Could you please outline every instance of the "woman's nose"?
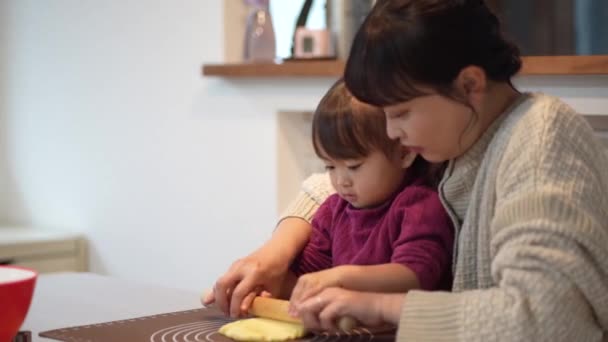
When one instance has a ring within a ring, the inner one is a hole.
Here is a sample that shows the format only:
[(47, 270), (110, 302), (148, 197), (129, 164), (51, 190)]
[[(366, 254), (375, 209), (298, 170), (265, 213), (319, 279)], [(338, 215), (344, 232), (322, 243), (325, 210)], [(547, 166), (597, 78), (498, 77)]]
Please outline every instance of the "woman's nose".
[(405, 139), (405, 133), (398, 126), (394, 124), (389, 120), (387, 120), (386, 128), (387, 134), (389, 138), (394, 140), (397, 139), (403, 140), (404, 137)]

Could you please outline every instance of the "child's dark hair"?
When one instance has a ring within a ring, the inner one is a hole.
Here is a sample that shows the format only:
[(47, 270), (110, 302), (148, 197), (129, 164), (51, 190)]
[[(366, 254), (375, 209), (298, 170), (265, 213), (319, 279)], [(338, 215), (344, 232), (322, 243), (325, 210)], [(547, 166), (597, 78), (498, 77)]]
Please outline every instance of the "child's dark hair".
[(378, 106), (385, 106), (407, 101), (418, 96), (425, 95), (420, 86), (428, 87), (440, 94), (457, 100), (453, 90), (453, 82), (463, 68), (473, 65), (483, 69), (490, 81), (507, 82), (521, 69), (521, 61), (519, 49), (504, 38), (500, 30), (498, 19), (482, 0), (383, 0), (378, 2), (366, 19), (355, 36), (345, 70), (345, 81), (347, 86), (359, 100)]
[(379, 150), (389, 157), (399, 146), (399, 142), (390, 139), (386, 132), (386, 122), (385, 115), (381, 109), (361, 102), (355, 99), (345, 85), (341, 78), (333, 85), (319, 103), (314, 114), (312, 125), (312, 139), (315, 152), (320, 158), (353, 159), (365, 157), (375, 149)]
[[(315, 152), (319, 158), (348, 159), (354, 159), (366, 157), (374, 150), (378, 150), (390, 158), (395, 151), (402, 148), (400, 141), (389, 139), (386, 130), (386, 120), (384, 112), (378, 107), (366, 104), (357, 100), (346, 87), (345, 82), (341, 78), (331, 87), (319, 103), (315, 111), (312, 123), (312, 139)], [(408, 169), (415, 179), (422, 177), (429, 186), (436, 187), (443, 171), (444, 170), (436, 165), (432, 165), (419, 156)]]

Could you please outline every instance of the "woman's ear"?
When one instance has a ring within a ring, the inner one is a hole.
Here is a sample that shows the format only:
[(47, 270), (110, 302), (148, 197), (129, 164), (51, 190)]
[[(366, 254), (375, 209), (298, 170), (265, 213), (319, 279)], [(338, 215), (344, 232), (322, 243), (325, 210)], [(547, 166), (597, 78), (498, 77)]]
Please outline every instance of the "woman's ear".
[(462, 94), (472, 106), (481, 99), (481, 95), (487, 90), (487, 77), (485, 71), (481, 68), (477, 66), (467, 66), (461, 70), (453, 84), (461, 95)]
[(418, 155), (417, 153), (412, 152), (408, 149), (406, 147), (402, 147), (401, 162), (402, 168), (408, 168), (411, 166)]

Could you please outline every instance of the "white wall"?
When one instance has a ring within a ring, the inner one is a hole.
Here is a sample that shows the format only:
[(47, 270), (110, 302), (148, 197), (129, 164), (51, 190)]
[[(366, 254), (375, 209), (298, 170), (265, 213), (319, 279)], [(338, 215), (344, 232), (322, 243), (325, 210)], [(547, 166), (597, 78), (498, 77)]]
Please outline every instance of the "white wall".
[[(257, 246), (270, 234), (277, 213), (276, 114), (279, 110), (311, 110), (331, 81), (327, 79), (286, 80), (226, 80), (200, 77), (200, 67), (203, 62), (221, 62), (223, 55), (223, 6), (220, 1), (104, 0), (0, 0), (0, 214), (4, 221), (71, 228), (85, 232), (91, 242), (92, 271), (182, 288), (197, 290), (205, 287), (235, 259)], [(596, 77), (590, 81), (573, 78), (559, 78), (565, 89), (550, 78), (522, 80), (525, 87), (540, 87), (562, 95), (586, 113), (608, 113), (608, 78)]]
[(1, 95), (0, 205), (4, 221), (63, 227), (85, 231), (92, 244), (91, 266), (94, 271), (184, 288), (199, 289), (208, 285), (234, 259), (258, 245), (271, 233), (276, 217), (275, 108), (311, 108), (329, 81), (284, 82), (285, 87), (275, 88), (267, 81), (234, 82), (202, 78), (199, 68), (203, 62), (220, 62), (223, 55), (223, 14), (221, 1), (161, 1), (1, 0), (0, 10), (2, 30)]
[(6, 148), (7, 139), (6, 119), (5, 120), (7, 108), (6, 106), (7, 98), (7, 77), (5, 76), (7, 73), (7, 58), (8, 46), (7, 42), (8, 24), (8, 19), (6, 11), (6, 5), (4, 1), (0, 1), (0, 217), (7, 217), (9, 210), (9, 196), (14, 196), (15, 191), (8, 186), (12, 183), (9, 181), (7, 147)]

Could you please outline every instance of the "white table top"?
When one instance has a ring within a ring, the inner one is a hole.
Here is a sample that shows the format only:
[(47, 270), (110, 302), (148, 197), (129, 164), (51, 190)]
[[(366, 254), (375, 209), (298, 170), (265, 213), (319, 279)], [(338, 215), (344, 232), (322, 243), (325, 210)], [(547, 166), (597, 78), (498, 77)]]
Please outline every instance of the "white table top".
[(73, 326), (91, 324), (170, 312), (194, 309), (201, 307), (199, 294), (181, 290), (139, 284), (125, 280), (88, 273), (60, 273), (58, 274), (44, 274), (39, 276), (31, 306), (27, 317), (21, 329), (32, 331), (33, 341), (52, 341), (38, 336), (38, 332)]

